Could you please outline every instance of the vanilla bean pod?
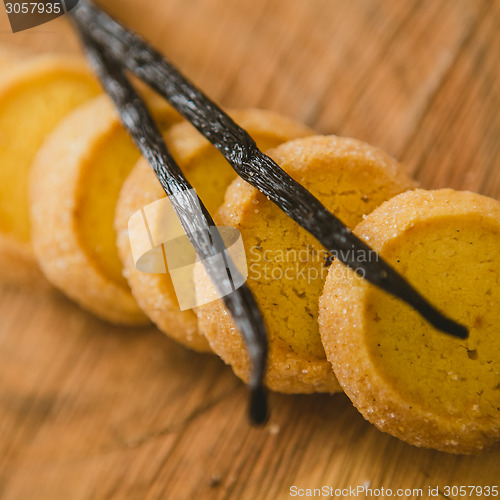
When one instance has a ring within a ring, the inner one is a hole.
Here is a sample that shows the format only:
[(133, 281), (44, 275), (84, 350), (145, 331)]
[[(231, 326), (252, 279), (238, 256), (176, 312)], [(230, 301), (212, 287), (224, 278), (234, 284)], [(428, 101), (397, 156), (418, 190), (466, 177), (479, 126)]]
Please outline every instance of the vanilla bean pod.
[[(170, 198), (186, 234), (204, 265), (216, 289), (220, 292), (220, 286), (232, 278), (227, 271), (227, 257), (224, 253), (225, 248), (221, 237), (210, 215), (199, 199), (169, 152), (162, 136), (146, 106), (126, 77), (120, 64), (107, 54), (104, 48), (92, 38), (85, 23), (76, 15), (74, 21), (91, 65), (109, 96), (113, 100), (122, 121), (135, 143), (152, 167), (165, 192)], [(249, 417), (254, 424), (264, 423), (267, 417), (267, 406), (265, 392), (263, 386), (267, 357), (267, 335), (261, 314), (253, 296), (247, 286), (243, 285), (223, 298), (225, 304), (232, 316), (245, 341), (252, 367), (252, 371), (249, 382), (250, 393)], [(225, 258), (226, 268), (220, 266), (207, 259), (216, 255)], [(234, 265), (231, 269), (234, 278)]]

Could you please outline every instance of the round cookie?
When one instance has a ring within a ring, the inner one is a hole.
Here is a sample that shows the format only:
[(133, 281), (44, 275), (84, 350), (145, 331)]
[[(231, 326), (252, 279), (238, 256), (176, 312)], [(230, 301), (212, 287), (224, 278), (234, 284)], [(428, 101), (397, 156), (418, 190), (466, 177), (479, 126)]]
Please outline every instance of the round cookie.
[(0, 278), (5, 281), (18, 284), (44, 283), (43, 278), (33, 255), (30, 240), (30, 227), (27, 189), (28, 175), (33, 158), (46, 137), (55, 127), (62, 118), (82, 103), (100, 93), (100, 87), (83, 64), (67, 57), (55, 56), (42, 56), (12, 65), (2, 73), (0, 81), (0, 160), (2, 164), (0, 171)]
[[(227, 191), (225, 201), (217, 214), (216, 221), (219, 225), (233, 226), (241, 232), (245, 248), (249, 273), (247, 284), (254, 294), (262, 312), (269, 336), (269, 360), (266, 383), (272, 390), (289, 393), (335, 392), (341, 390), (323, 350), (317, 324), (318, 300), (328, 268), (325, 250), (310, 234), (301, 228), (263, 195), (244, 181), (236, 179)], [(270, 156), (290, 175), (309, 190), (348, 226), (353, 227), (368, 213), (381, 203), (398, 193), (414, 187), (414, 182), (405, 175), (396, 161), (380, 150), (356, 140), (331, 136), (314, 136), (288, 142), (269, 152)], [(197, 308), (200, 329), (207, 337), (213, 350), (244, 380), (248, 380), (250, 367), (244, 343), (222, 301), (218, 300)], [(201, 300), (208, 297), (212, 287), (207, 275), (198, 269), (197, 291)]]
[[(136, 303), (122, 274), (122, 267), (118, 255), (114, 225), (115, 208), (123, 182), (140, 157), (140, 153), (123, 127), (112, 102), (106, 95), (102, 95), (81, 106), (62, 121), (39, 150), (31, 169), (31, 200), (32, 244), (41, 269), (51, 283), (85, 308), (104, 319), (117, 324), (132, 325), (146, 324), (150, 322)], [(158, 98), (150, 98), (148, 102), (160, 127), (165, 129), (180, 118), (171, 107)]]
[[(208, 343), (205, 337), (198, 332), (197, 319), (193, 310), (180, 311), (171, 279), (169, 274), (147, 274), (139, 271), (134, 267), (128, 235), (128, 220), (133, 213), (151, 203), (166, 196), (154, 174), (146, 161), (140, 160), (124, 184), (117, 209), (116, 225), (118, 237), (118, 246), (124, 267), (124, 274), (138, 303), (145, 312), (162, 331), (186, 346), (199, 351), (210, 351)], [(226, 188), (237, 175), (219, 152), (188, 123), (182, 123), (173, 127), (166, 135), (166, 142), (172, 154), (210, 212), (214, 212), (222, 202)], [(289, 119), (269, 111), (250, 109), (230, 112), (234, 120), (247, 130), (261, 148), (267, 149), (293, 138), (311, 134), (310, 129)]]
[(437, 331), (406, 304), (376, 288), (336, 262), (332, 264), (320, 302), (320, 330), (326, 353), (344, 390), (364, 417), (380, 429), (412, 444), (454, 453), (470, 453), (480, 451), (500, 439), (500, 338), (497, 333), (500, 319), (500, 202), (483, 196), (446, 189), (437, 191), (418, 190), (402, 194), (383, 204), (356, 227), (355, 233), (373, 247), (434, 304), (470, 329), (469, 339), (461, 340)]

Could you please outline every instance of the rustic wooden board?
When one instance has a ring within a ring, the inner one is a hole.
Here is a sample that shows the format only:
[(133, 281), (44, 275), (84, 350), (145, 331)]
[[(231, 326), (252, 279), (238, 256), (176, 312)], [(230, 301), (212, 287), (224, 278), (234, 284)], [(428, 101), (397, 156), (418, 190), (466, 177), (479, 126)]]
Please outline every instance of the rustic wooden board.
[[(445, 485), (500, 484), (500, 451), (477, 457), (456, 456), (415, 448), (379, 432), (359, 415), (344, 395), (293, 396), (271, 395), (272, 417), (265, 430), (251, 429), (246, 422), (246, 389), (216, 357), (188, 352), (152, 328), (136, 330), (111, 327), (84, 312), (56, 292), (31, 292), (0, 287), (0, 498), (10, 499), (273, 499), (289, 498), (289, 487), (354, 486), (370, 483), (371, 488), (424, 488), (439, 486), (443, 498)], [(380, 146), (400, 159), (425, 187), (472, 189), (496, 198), (500, 197), (500, 2), (493, 0), (174, 0), (149, 2), (108, 0), (100, 3), (151, 40), (212, 97), (226, 107), (256, 106), (274, 109), (301, 120), (323, 133), (350, 135)], [(0, 7), (0, 44), (43, 52), (49, 50), (78, 54), (78, 44), (64, 18), (24, 33), (10, 35), (4, 10)]]

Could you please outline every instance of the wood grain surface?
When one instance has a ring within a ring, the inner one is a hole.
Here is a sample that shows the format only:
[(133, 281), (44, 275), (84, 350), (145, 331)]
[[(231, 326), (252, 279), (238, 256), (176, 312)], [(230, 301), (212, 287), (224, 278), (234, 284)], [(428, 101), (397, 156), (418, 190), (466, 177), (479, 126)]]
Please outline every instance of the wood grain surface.
[[(41, 292), (0, 288), (0, 498), (12, 500), (155, 499), (290, 499), (290, 487), (315, 488), (327, 485), (339, 488), (369, 483), (371, 488), (423, 488), (426, 499), (428, 486), (439, 487), (439, 497), (445, 497), (444, 485), (498, 485), (500, 481), (500, 451), (476, 457), (451, 455), (412, 447), (378, 431), (361, 417), (344, 395), (290, 396), (271, 394), (272, 417), (266, 429), (250, 429), (246, 419), (246, 389), (215, 356), (190, 353), (152, 328), (138, 330), (111, 327), (83, 311), (55, 291)], [(162, 0), (153, 3), (136, 0), (103, 0), (99, 3), (145, 36), (223, 107), (260, 107), (273, 109), (303, 121), (321, 133), (353, 136), (382, 148), (403, 161), (406, 169), (428, 188), (448, 186), (500, 197), (500, 1), (490, 0)], [(22, 33), (10, 34), (3, 4), (0, 8), (0, 43), (6, 47), (79, 54), (78, 44), (65, 18)]]

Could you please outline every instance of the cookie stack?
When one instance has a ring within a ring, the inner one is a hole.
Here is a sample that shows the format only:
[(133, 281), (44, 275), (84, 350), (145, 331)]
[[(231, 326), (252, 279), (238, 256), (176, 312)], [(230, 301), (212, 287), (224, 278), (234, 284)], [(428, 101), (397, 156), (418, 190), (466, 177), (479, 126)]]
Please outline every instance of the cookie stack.
[[(218, 224), (239, 229), (245, 247), (248, 270), (247, 283), (260, 306), (269, 335), (269, 359), (266, 383), (270, 389), (284, 393), (345, 392), (364, 416), (382, 430), (413, 444), (455, 453), (473, 453), (487, 448), (500, 440), (500, 282), (500, 203), (484, 196), (451, 190), (425, 191), (406, 175), (400, 164), (381, 150), (353, 139), (316, 135), (303, 125), (272, 112), (252, 109), (229, 113), (286, 172), (305, 187), (437, 306), (471, 329), (467, 340), (448, 337), (430, 326), (408, 306), (372, 286), (327, 254), (318, 242), (253, 187), (239, 179), (217, 150), (157, 97), (146, 92), (145, 99), (163, 131), (168, 148)], [(191, 310), (181, 311), (169, 273), (146, 274), (135, 268), (128, 235), (129, 216), (165, 195), (153, 173), (122, 128), (112, 105), (83, 65), (57, 57), (44, 57), (10, 64), (0, 83), (0, 258), (0, 274), (5, 281), (19, 283), (50, 282), (88, 310), (113, 323), (132, 326), (154, 322), (164, 333), (193, 350), (215, 352), (245, 381), (251, 370), (244, 343), (221, 299)], [(201, 304), (214, 290), (201, 266), (194, 273)], [(374, 251), (364, 258), (378, 258)]]

